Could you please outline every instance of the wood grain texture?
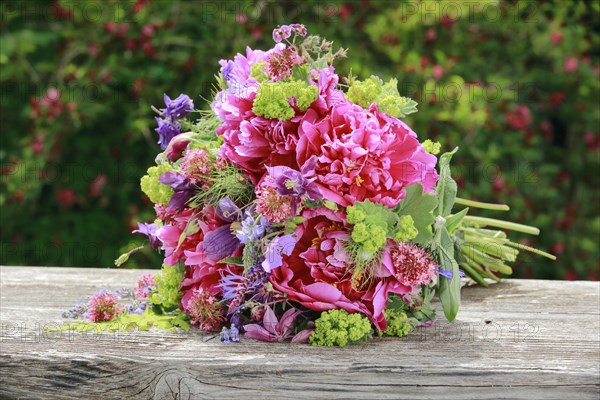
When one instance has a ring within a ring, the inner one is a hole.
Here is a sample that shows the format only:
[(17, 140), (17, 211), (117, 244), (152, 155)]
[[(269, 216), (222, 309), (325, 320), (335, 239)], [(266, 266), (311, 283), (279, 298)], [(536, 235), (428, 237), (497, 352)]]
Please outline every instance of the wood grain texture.
[(463, 287), (463, 304), (455, 324), (440, 321), (432, 328), (422, 328), (407, 338), (379, 338), (365, 344), (341, 348), (317, 348), (306, 345), (268, 344), (246, 340), (238, 344), (223, 345), (216, 335), (198, 331), (175, 333), (161, 331), (97, 333), (43, 332), (43, 328), (62, 323), (61, 313), (80, 299), (104, 287), (111, 289), (133, 285), (143, 271), (95, 269), (0, 267), (0, 399), (70, 399), (74, 398), (133, 399), (246, 399), (262, 398), (283, 399), (561, 399), (599, 399), (600, 392), (600, 284), (596, 282), (572, 282), (521, 280), (507, 280), (488, 289), (473, 287)]

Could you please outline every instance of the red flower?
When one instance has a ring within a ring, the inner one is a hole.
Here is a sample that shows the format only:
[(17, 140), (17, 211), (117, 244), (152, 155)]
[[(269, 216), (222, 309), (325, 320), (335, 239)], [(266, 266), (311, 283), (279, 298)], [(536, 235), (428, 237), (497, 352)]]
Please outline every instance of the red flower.
[(517, 130), (526, 130), (531, 123), (531, 114), (529, 109), (525, 104), (521, 104), (511, 111), (504, 114), (506, 120), (509, 124), (513, 128)]

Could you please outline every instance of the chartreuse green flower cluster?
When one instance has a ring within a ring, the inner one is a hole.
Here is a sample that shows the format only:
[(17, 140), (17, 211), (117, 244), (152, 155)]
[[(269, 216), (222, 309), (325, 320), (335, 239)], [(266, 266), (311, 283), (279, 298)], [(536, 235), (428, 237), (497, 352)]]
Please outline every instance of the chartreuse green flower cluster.
[(439, 154), (441, 150), (441, 144), (438, 142), (432, 142), (431, 140), (427, 139), (422, 144), (423, 147), (426, 152), (435, 155)]
[(318, 87), (302, 81), (292, 81), (288, 82), (282, 81), (278, 82), (265, 82), (261, 84), (253, 104), (253, 112), (257, 115), (270, 119), (289, 120), (295, 116), (295, 112), (288, 99), (294, 98), (296, 106), (303, 112), (318, 98)]
[(418, 235), (418, 231), (414, 225), (414, 221), (411, 215), (404, 215), (399, 217), (399, 223), (393, 237), (396, 242), (405, 242), (409, 241), (413, 239)]
[(255, 79), (260, 83), (262, 83), (269, 79), (265, 71), (266, 61), (261, 61), (263, 62), (258, 62), (254, 64), (251, 66), (251, 70), (250, 77)]
[(347, 208), (347, 219), (350, 224), (354, 225), (351, 234), (351, 240), (346, 244), (345, 249), (353, 262), (353, 269), (352, 282), (354, 286), (358, 287), (372, 276), (371, 273), (374, 266), (379, 259), (388, 237), (399, 242), (411, 240), (418, 235), (418, 230), (415, 228), (413, 218), (409, 215), (400, 216), (388, 207), (365, 200), (364, 202), (358, 202)]
[(371, 327), (371, 323), (367, 317), (359, 313), (350, 314), (346, 311), (342, 309), (336, 309), (321, 313), (321, 316), (315, 322), (316, 328), (309, 340), (310, 344), (317, 346), (336, 346), (343, 347), (350, 343), (355, 343), (369, 340), (373, 332)]
[(397, 79), (391, 79), (385, 84), (378, 76), (372, 76), (364, 81), (350, 79), (350, 84), (346, 97), (351, 101), (359, 105), (364, 108), (367, 108), (374, 102), (378, 104), (380, 110), (392, 116), (401, 118), (417, 111), (417, 103), (411, 99), (400, 95), (397, 88)]
[(157, 290), (153, 291), (150, 298), (151, 303), (161, 307), (165, 310), (171, 310), (177, 307), (181, 298), (182, 294), (179, 288), (184, 276), (182, 267), (178, 265), (174, 266), (162, 265), (161, 274), (157, 274), (155, 278)]
[(387, 335), (400, 337), (408, 334), (414, 327), (413, 321), (417, 321), (413, 318), (409, 318), (407, 314), (403, 310), (399, 309), (385, 309), (384, 313), (388, 326), (386, 330), (383, 333)]
[(159, 179), (162, 173), (172, 171), (175, 169), (169, 164), (166, 163), (148, 168), (147, 175), (143, 176), (141, 179), (140, 185), (142, 190), (154, 204), (168, 204), (173, 194), (173, 190), (170, 186), (160, 183)]

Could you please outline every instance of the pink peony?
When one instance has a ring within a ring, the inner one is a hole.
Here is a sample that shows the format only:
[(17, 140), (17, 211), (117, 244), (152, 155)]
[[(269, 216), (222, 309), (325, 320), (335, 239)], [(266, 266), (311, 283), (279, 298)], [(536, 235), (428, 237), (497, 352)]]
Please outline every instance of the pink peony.
[(333, 106), (330, 115), (321, 120), (308, 113), (301, 122), (297, 152), (297, 162), (301, 167), (312, 155), (317, 155), (316, 182), (326, 198), (344, 206), (352, 205), (357, 201), (370, 200), (393, 208), (404, 196), (404, 188), (414, 183), (421, 183), (426, 191), (432, 192), (439, 177), (435, 169), (437, 158), (426, 152), (418, 141), (417, 136), (408, 126), (399, 120), (377, 110), (375, 103), (368, 111), (349, 101)]
[(282, 266), (272, 271), (270, 280), (276, 290), (286, 293), (289, 300), (295, 301), (312, 310), (321, 311), (341, 308), (351, 313), (360, 312), (368, 316), (378, 329), (384, 330), (387, 326), (383, 312), (389, 292), (408, 294), (414, 292), (412, 287), (403, 285), (395, 280), (380, 276), (373, 277), (371, 281), (358, 288), (353, 286), (351, 281), (352, 271), (345, 261), (345, 254), (341, 249), (343, 240), (347, 239), (348, 233), (343, 230), (344, 214), (339, 212), (335, 213), (329, 210), (309, 210), (303, 215), (309, 219), (296, 228), (296, 234), (300, 239), (291, 255), (286, 257)]

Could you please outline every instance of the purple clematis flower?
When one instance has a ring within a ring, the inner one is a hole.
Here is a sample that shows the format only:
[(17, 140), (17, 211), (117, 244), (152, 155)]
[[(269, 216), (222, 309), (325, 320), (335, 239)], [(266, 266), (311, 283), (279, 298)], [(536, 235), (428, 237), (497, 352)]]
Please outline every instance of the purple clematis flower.
[(159, 139), (157, 143), (159, 144), (162, 150), (166, 149), (173, 138), (181, 133), (181, 125), (178, 123), (172, 122), (156, 117), (156, 121), (158, 126), (155, 130), (159, 135)]
[(225, 221), (230, 222), (236, 221), (241, 218), (242, 213), (239, 207), (231, 200), (229, 196), (227, 196), (220, 200), (217, 207), (216, 211), (218, 216)]
[(191, 182), (191, 181), (181, 174), (173, 171), (169, 171), (161, 174), (159, 178), (159, 182), (174, 188), (174, 193), (169, 201), (168, 208), (179, 210), (182, 209), (194, 194), (196, 190), (195, 186)]
[(302, 312), (292, 308), (286, 311), (279, 321), (272, 309), (267, 305), (263, 319), (262, 326), (258, 324), (250, 324), (244, 326), (245, 336), (252, 339), (270, 342), (284, 341), (291, 338), (293, 343), (306, 343), (313, 331), (309, 329), (304, 330), (293, 336), (293, 331), (294, 323), (297, 317)]
[(175, 121), (183, 118), (187, 115), (194, 110), (194, 106), (193, 102), (190, 97), (184, 94), (180, 94), (176, 99), (171, 100), (168, 95), (164, 94), (164, 100), (166, 108), (162, 109), (161, 115), (166, 118), (170, 119), (171, 121)]
[(214, 261), (219, 261), (232, 255), (240, 245), (240, 241), (231, 231), (230, 223), (215, 229), (207, 234), (206, 235), (202, 244), (205, 255), (210, 259)]
[(270, 273), (274, 269), (280, 267), (283, 263), (282, 255), (290, 255), (293, 251), (297, 242), (296, 236), (289, 234), (287, 235), (279, 236), (270, 241), (265, 250), (265, 259), (262, 263), (262, 266), (266, 273)]
[(160, 241), (156, 235), (156, 231), (159, 227), (154, 223), (138, 223), (138, 229), (131, 232), (134, 233), (139, 233), (145, 235), (149, 238), (152, 249), (157, 250), (160, 245)]
[(323, 195), (315, 183), (315, 166), (317, 162), (317, 157), (313, 156), (305, 162), (300, 171), (284, 166), (267, 167), (270, 177), (274, 179), (278, 194), (285, 196), (289, 196), (293, 199), (291, 203), (292, 209), (292, 213), (296, 215), (296, 208), (303, 196), (313, 201), (322, 199)]

